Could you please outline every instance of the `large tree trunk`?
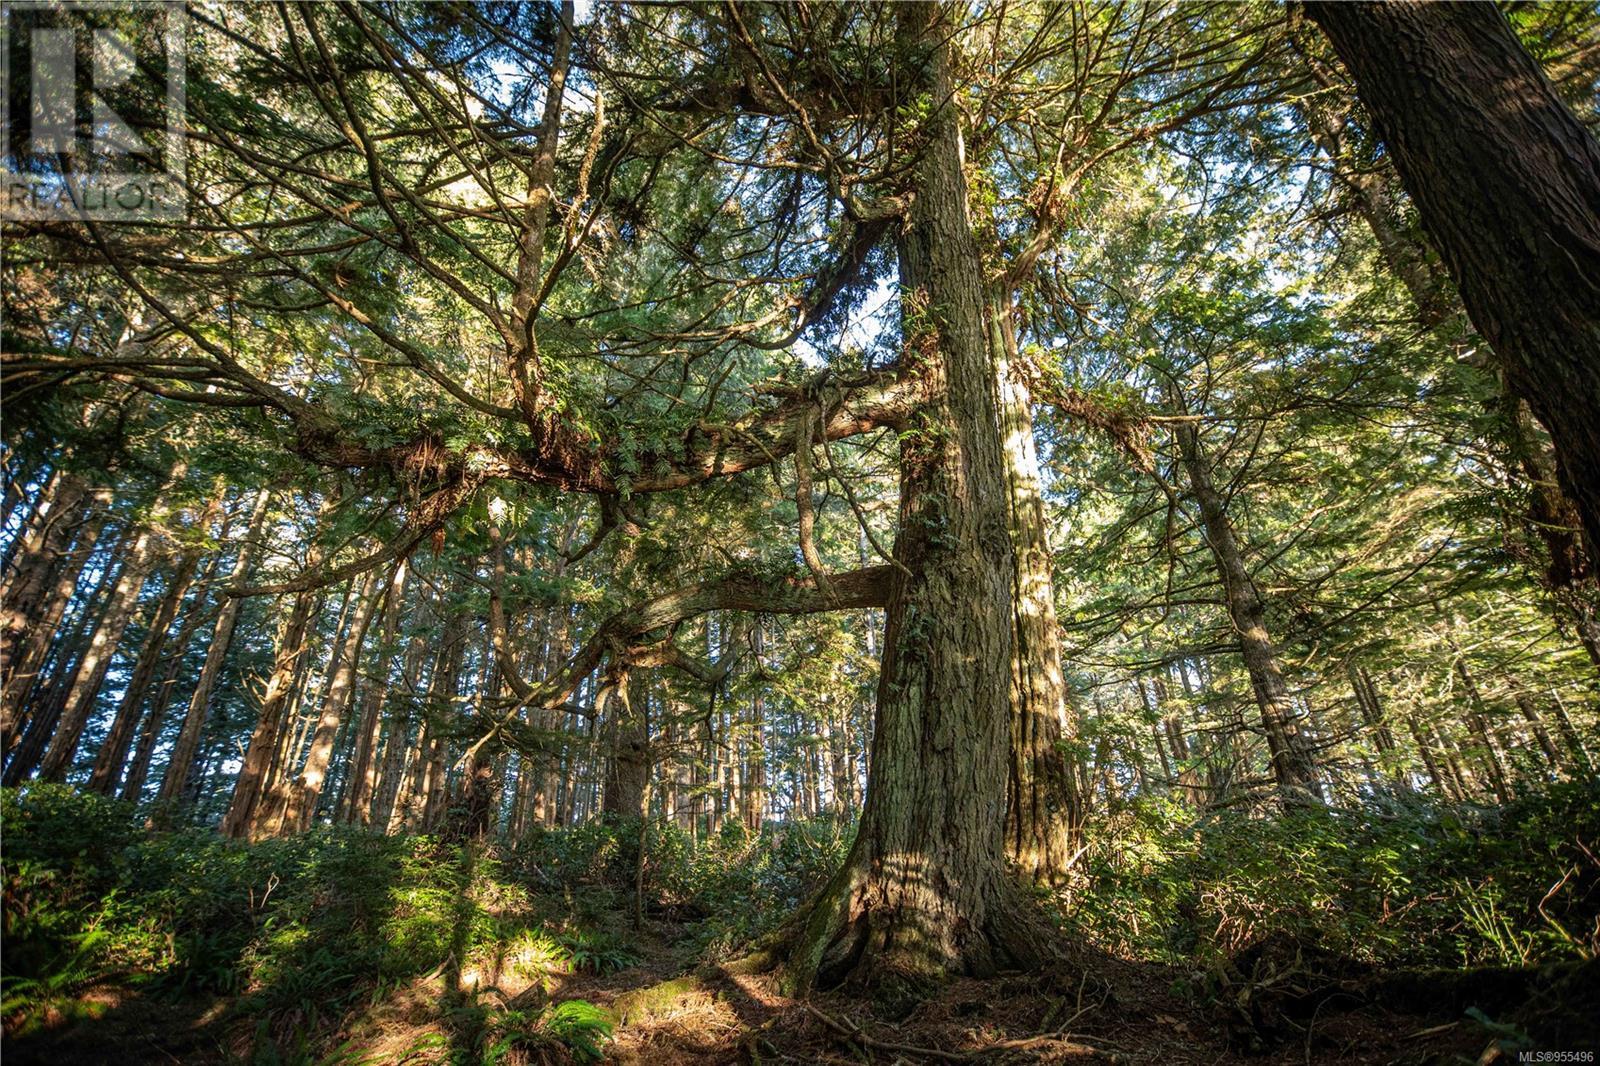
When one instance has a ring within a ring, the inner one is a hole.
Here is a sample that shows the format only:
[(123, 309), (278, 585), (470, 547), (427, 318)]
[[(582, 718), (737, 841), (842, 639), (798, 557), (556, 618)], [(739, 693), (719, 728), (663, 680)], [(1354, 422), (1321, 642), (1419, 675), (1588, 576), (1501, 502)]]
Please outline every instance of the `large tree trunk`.
[(1495, 4), (1317, 3), (1305, 5), (1344, 62), (1479, 333), (1502, 359), (1511, 388), (1526, 400), (1554, 438), (1564, 487), (1579, 509), (1592, 548), (1600, 545), (1600, 159), (1600, 146), (1568, 109)]
[[(458, 798), (444, 832), (446, 839), (482, 840), (493, 831), (503, 796), (503, 781), (496, 767), (502, 760), (495, 732), (492, 727), (489, 731), (473, 737), (461, 762), (462, 772)], [(477, 701), (480, 719), (493, 719), (499, 716), (498, 706), (504, 694), (506, 673), (516, 670), (514, 662), (504, 672), (496, 662), (493, 632), (486, 632), (480, 667)]]
[(1228, 611), (1255, 694), (1269, 748), (1273, 776), (1284, 804), (1293, 806), (1321, 796), (1316, 769), (1295, 728), (1293, 702), (1278, 663), (1278, 656), (1265, 622), (1265, 607), (1250, 576), (1226, 509), (1226, 501), (1215, 486), (1209, 460), (1202, 447), (1196, 427), (1184, 421), (1175, 430), (1182, 461), (1225, 592)]
[(1037, 446), (1034, 439), (1030, 392), (1020, 367), (1011, 310), (1002, 294), (996, 294), (988, 307), (1005, 462), (1007, 514), (1013, 549), (1011, 596), (1013, 647), (1011, 666), (1011, 733), (1007, 791), (1006, 852), (1025, 877), (1040, 884), (1059, 884), (1066, 876), (1081, 829), (1083, 806), (1062, 744), (1076, 735), (1076, 715), (1070, 705), (1062, 669), (1060, 634), (1055, 611), (1051, 550), (1048, 541)]
[(650, 774), (649, 738), (644, 705), (646, 694), (627, 669), (621, 668), (606, 678), (599, 703), (607, 716), (611, 747), (606, 766), (602, 807), (602, 814), (612, 818), (636, 818), (643, 814), (644, 797)]
[(1012, 636), (1012, 546), (1007, 531), (1006, 481), (994, 387), (996, 372), (983, 321), (983, 279), (968, 212), (961, 135), (938, 7), (906, 4), (900, 13), (926, 50), (932, 106), (901, 254), (903, 359), (918, 365), (933, 398), (901, 438), (900, 517), (880, 679), (868, 794), (856, 840), (843, 866), (815, 900), (789, 956), (788, 981), (798, 987), (862, 978), (893, 993), (947, 973), (989, 973), (1002, 966), (1035, 964), (1041, 948), (1005, 868), (1004, 829)]
[[(1418, 322), (1455, 350), (1481, 343), (1468, 322), (1455, 289), (1423, 233), (1401, 225), (1398, 204), (1402, 194), (1390, 162), (1382, 158), (1354, 158), (1348, 111), (1356, 105), (1352, 88), (1312, 59), (1310, 67), (1325, 91), (1301, 104), (1315, 143), (1329, 156), (1336, 179), (1349, 191), (1355, 210), (1367, 224), (1390, 271), (1402, 282), (1418, 307)], [(1530, 504), (1525, 525), (1544, 545), (1549, 558), (1536, 568), (1553, 593), (1551, 602), (1560, 628), (1574, 621), (1580, 641), (1600, 669), (1600, 590), (1584, 540), (1579, 512), (1562, 490), (1558, 465), (1543, 434), (1535, 429), (1527, 402), (1506, 388), (1504, 410), (1507, 446), (1529, 492)], [(1507, 468), (1507, 477), (1516, 481), (1518, 470)]]

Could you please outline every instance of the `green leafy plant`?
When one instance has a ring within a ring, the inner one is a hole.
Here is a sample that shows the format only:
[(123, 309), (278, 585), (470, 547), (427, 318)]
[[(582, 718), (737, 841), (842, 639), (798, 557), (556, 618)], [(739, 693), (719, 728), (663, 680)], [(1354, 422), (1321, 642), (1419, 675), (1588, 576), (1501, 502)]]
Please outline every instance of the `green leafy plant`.
[(559, 1048), (581, 1063), (598, 1062), (604, 1055), (604, 1046), (611, 1038), (614, 1026), (610, 1015), (602, 1009), (584, 1000), (569, 1000), (558, 1004), (549, 1005), (536, 1014), (520, 1011), (506, 1011), (492, 1018), (486, 1031), (482, 1061), (485, 1066), (497, 1066), (508, 1061), (514, 1052), (542, 1059), (542, 1052)]

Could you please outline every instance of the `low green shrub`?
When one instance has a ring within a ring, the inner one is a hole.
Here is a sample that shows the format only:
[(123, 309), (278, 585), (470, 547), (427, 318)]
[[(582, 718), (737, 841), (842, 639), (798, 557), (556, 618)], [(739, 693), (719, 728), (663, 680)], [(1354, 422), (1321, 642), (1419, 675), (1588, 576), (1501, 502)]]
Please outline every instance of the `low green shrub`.
[[(502, 961), (507, 945), (549, 945), (545, 960), (524, 951), (523, 968), (576, 969), (575, 953), (543, 927), (529, 891), (492, 855), (422, 837), (386, 837), (352, 829), (320, 829), (294, 837), (246, 844), (197, 829), (146, 833), (127, 807), (59, 786), (33, 784), (0, 793), (4, 822), (5, 973), (1, 984), (7, 1035), (23, 1035), (49, 1010), (58, 1010), (91, 983), (114, 978), (161, 995), (210, 992), (234, 995), (239, 1016), (258, 1015), (256, 1059), (303, 1062), (344, 1015), (393, 985), (440, 969), (452, 960), (463, 970), (472, 960)], [(603, 938), (582, 942), (592, 969), (629, 965), (623, 946)], [(539, 1040), (563, 1042), (559, 1018), (554, 1028), (539, 1022)], [(582, 1047), (594, 1034), (577, 1025), (573, 1036)], [(578, 942), (581, 929), (564, 933)]]
[(1067, 919), (1098, 943), (1120, 954), (1175, 961), (1229, 957), (1275, 934), (1289, 935), (1350, 958), (1415, 966), (1523, 965), (1566, 957), (1589, 958), (1595, 954), (1600, 892), (1600, 790), (1593, 783), (1564, 783), (1496, 810), (1442, 807), (1420, 800), (1354, 809), (1312, 808), (1270, 818), (1229, 809), (1197, 820), (1191, 810), (1164, 800), (1139, 801), (1090, 824), (1086, 879), (1066, 904)]

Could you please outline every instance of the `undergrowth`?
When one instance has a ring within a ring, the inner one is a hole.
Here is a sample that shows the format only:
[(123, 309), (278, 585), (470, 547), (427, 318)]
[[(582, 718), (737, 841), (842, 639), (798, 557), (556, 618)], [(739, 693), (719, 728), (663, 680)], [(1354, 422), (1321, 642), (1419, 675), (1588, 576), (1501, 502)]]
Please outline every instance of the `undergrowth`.
[[(201, 829), (147, 832), (128, 806), (57, 785), (3, 791), (4, 1019), (8, 1038), (71, 1020), (86, 990), (105, 982), (153, 996), (222, 995), (242, 1058), (265, 1063), (355, 1063), (369, 1061), (347, 1039), (352, 1022), (399, 989), (438, 979), (451, 991), (439, 1005), (440, 1029), (418, 1038), (412, 1061), (503, 1063), (593, 1061), (601, 1056), (613, 1022), (604, 1010), (561, 993), (572, 981), (623, 971), (642, 962), (634, 928), (639, 823), (597, 823), (478, 847), (337, 828), (245, 845)], [(1149, 799), (1119, 806), (1092, 821), (1074, 887), (1052, 901), (1064, 925), (1081, 939), (1118, 956), (1194, 966), (1217, 965), (1276, 936), (1370, 963), (1417, 967), (1521, 966), (1596, 955), (1600, 937), (1600, 788), (1573, 782), (1494, 810), (1444, 808), (1413, 798), (1350, 810), (1313, 809), (1273, 818), (1230, 809), (1202, 816), (1178, 804)], [(827, 820), (748, 831), (734, 823), (698, 842), (671, 825), (650, 825), (645, 842), (644, 911), (677, 931), (683, 954), (714, 961), (738, 953), (795, 912), (844, 859), (853, 827)]]
[(1600, 945), (1600, 789), (1594, 783), (1563, 783), (1500, 808), (1442, 807), (1413, 796), (1353, 809), (1311, 808), (1268, 819), (1229, 809), (1199, 818), (1190, 809), (1164, 800), (1144, 800), (1119, 807), (1090, 824), (1082, 881), (1064, 907), (1068, 922), (1094, 943), (1119, 955), (1179, 963), (1220, 961), (1276, 936), (1370, 963), (1415, 967), (1523, 966), (1566, 958), (1593, 959)]

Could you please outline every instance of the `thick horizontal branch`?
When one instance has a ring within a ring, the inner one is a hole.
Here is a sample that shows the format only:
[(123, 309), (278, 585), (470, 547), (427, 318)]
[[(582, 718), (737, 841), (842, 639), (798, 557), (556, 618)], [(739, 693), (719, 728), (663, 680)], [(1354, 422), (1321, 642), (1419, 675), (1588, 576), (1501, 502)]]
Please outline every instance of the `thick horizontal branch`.
[(913, 374), (884, 372), (837, 384), (785, 391), (788, 397), (776, 406), (751, 412), (733, 423), (696, 422), (676, 449), (638, 455), (632, 464), (644, 473), (631, 477), (613, 474), (613, 449), (589, 440), (554, 414), (531, 429), (536, 440), (522, 447), (478, 445), (452, 452), (431, 436), (388, 448), (373, 449), (352, 439), (337, 420), (297, 411), (297, 450), (306, 458), (325, 465), (358, 468), (388, 468), (408, 478), (423, 472), (445, 482), (471, 475), (547, 485), (567, 491), (594, 493), (642, 493), (674, 490), (773, 464), (793, 453), (797, 435), (806, 419), (816, 419), (819, 405), (825, 412), (815, 438), (835, 441), (879, 429), (903, 427), (926, 398), (926, 383)]
[[(525, 704), (551, 708), (569, 700), (583, 679), (593, 673), (609, 657), (626, 660), (631, 649), (642, 657), (636, 665), (672, 665), (698, 675), (694, 665), (656, 646), (639, 647), (649, 635), (711, 611), (739, 611), (756, 613), (798, 615), (888, 606), (893, 568), (885, 564), (830, 576), (828, 589), (823, 590), (811, 576), (794, 576), (774, 581), (770, 575), (742, 572), (680, 588), (612, 614), (559, 673), (538, 686), (508, 675), (507, 680)], [(497, 643), (505, 639), (503, 613), (494, 609)]]

